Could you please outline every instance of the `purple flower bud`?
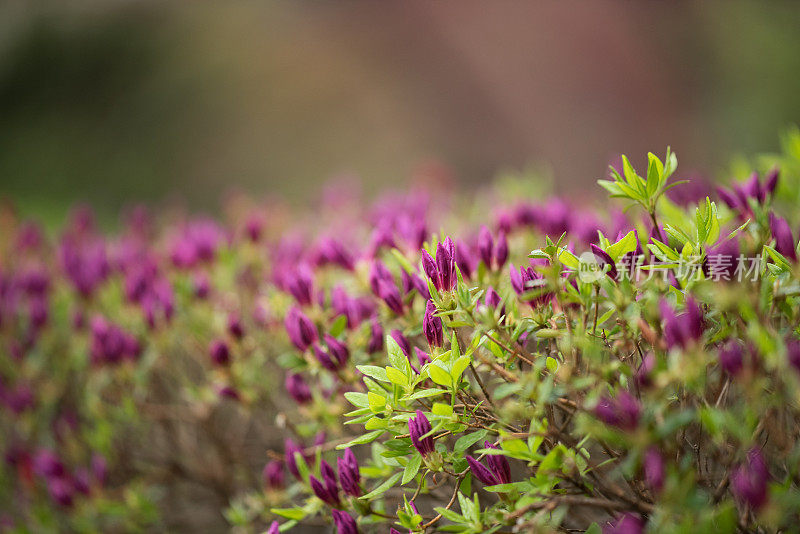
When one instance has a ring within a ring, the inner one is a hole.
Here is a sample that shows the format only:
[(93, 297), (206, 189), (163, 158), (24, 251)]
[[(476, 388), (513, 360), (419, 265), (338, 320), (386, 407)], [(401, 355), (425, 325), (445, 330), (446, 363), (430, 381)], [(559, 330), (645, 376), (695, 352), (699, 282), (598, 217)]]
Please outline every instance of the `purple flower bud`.
[(455, 255), (455, 262), (462, 275), (463, 278), (470, 279), (474, 268), (474, 263), (471, 251), (469, 249), (466, 244), (460, 241), (456, 244)]
[(720, 187), (717, 188), (717, 193), (721, 200), (731, 209), (735, 211), (739, 211), (745, 208), (742, 204), (738, 197), (727, 189)]
[(371, 332), (369, 341), (367, 347), (367, 352), (372, 353), (378, 352), (383, 349), (384, 339), (384, 333), (383, 328), (380, 322), (374, 319), (371, 324)]
[(609, 425), (616, 426), (624, 430), (634, 430), (638, 425), (641, 411), (639, 403), (631, 394), (624, 390), (620, 390), (615, 399), (606, 396), (602, 397), (595, 408), (594, 413), (599, 419)]
[(736, 238), (723, 241), (714, 247), (709, 248), (706, 258), (703, 264), (703, 270), (706, 275), (715, 280), (730, 280), (734, 278), (736, 271), (738, 259), (740, 251), (738, 240)]
[(492, 309), (496, 309), (502, 302), (501, 297), (493, 287), (489, 287), (486, 291), (484, 302), (485, 306)]
[(195, 296), (200, 299), (204, 299), (207, 298), (210, 292), (210, 282), (207, 275), (203, 273), (199, 273), (194, 276), (193, 283), (193, 287)]
[(417, 347), (413, 347), (417, 357), (420, 366), (424, 365), (431, 362), (430, 354), (426, 353)]
[(606, 524), (603, 528), (603, 534), (642, 534), (644, 531), (644, 523), (640, 516), (630, 513), (626, 513), (614, 522)]
[(359, 467), (355, 456), (350, 448), (346, 449), (343, 457), (337, 459), (337, 466), (340, 480), (343, 491), (347, 494), (356, 497), (361, 495)]
[(33, 459), (33, 470), (35, 474), (43, 478), (62, 478), (66, 473), (64, 465), (54, 452), (47, 450), (42, 450), (37, 452)]
[[(516, 293), (521, 296), (538, 289), (544, 287), (544, 277), (532, 267), (522, 267), (517, 271), (512, 264), (510, 271), (511, 284)], [(527, 302), (533, 309), (548, 303), (553, 297), (553, 292), (545, 291), (538, 295), (530, 298)]]
[(278, 522), (279, 521), (273, 521), (267, 531), (267, 534), (280, 534), (280, 526)]
[(470, 455), (465, 456), (473, 476), (479, 480), (484, 484), (490, 486), (499, 484), (499, 482), (493, 473), (486, 467), (473, 457)]
[(301, 311), (296, 307), (291, 307), (287, 313), (285, 319), (285, 327), (291, 341), (299, 350), (304, 351), (317, 339), (318, 335), (316, 327), (310, 319)]
[(311, 390), (308, 385), (300, 374), (288, 374), (285, 379), (285, 387), (290, 396), (299, 404), (306, 404), (310, 402), (312, 398)]
[(214, 340), (209, 347), (209, 353), (213, 364), (217, 366), (227, 366), (230, 362), (230, 353), (228, 345), (222, 340)]
[(276, 460), (270, 460), (264, 467), (262, 473), (262, 479), (265, 486), (271, 489), (276, 490), (282, 489), (285, 485), (285, 479), (283, 469), (280, 461)]
[(740, 344), (732, 340), (725, 344), (719, 351), (719, 359), (721, 368), (730, 375), (735, 376), (742, 370), (743, 364), (743, 350)]
[(337, 529), (337, 534), (359, 534), (359, 532), (356, 521), (346, 512), (335, 509), (332, 512), (333, 519)]
[(309, 478), (310, 485), (313, 492), (317, 497), (330, 506), (339, 506), (340, 502), (337, 495), (330, 494), (328, 490), (322, 482), (313, 475), (312, 474)]
[(423, 332), (428, 342), (431, 347), (441, 347), (444, 341), (443, 326), (441, 318), (435, 315), (438, 311), (432, 301), (428, 299), (423, 320)]
[(645, 454), (643, 464), (645, 478), (651, 489), (655, 492), (660, 492), (663, 487), (665, 475), (665, 472), (663, 460), (658, 450), (654, 447), (649, 449)]
[(757, 172), (753, 172), (748, 180), (743, 184), (742, 189), (746, 194), (747, 196), (756, 200), (761, 204), (764, 204), (766, 193), (761, 186), (759, 176)]
[(766, 174), (765, 179), (765, 183), (763, 188), (766, 195), (773, 195), (778, 183), (779, 175), (779, 170), (776, 166)]
[[(503, 455), (488, 455), (486, 459), (490, 469), (498, 481), (498, 483), (510, 483), (510, 467), (507, 458)], [(486, 440), (484, 443), (485, 448), (490, 449), (497, 449), (499, 448)]]
[(73, 503), (73, 488), (68, 479), (62, 478), (52, 478), (47, 480), (47, 486), (51, 499), (58, 504), (65, 507), (70, 507)]
[(313, 275), (308, 266), (302, 264), (291, 274), (287, 275), (285, 282), (287, 289), (300, 305), (308, 305), (312, 303), (313, 287)]
[(215, 388), (218, 396), (223, 399), (227, 399), (235, 401), (238, 401), (240, 398), (239, 392), (232, 386), (228, 384), (224, 384), (220, 385), (216, 385)]
[(492, 269), (492, 262), (494, 255), (494, 241), (490, 231), (486, 226), (481, 226), (478, 235), (477, 242), (477, 246), (480, 257), (488, 269)]
[(437, 289), (441, 291), (441, 282), (435, 260), (425, 249), (421, 252), (422, 258), (422, 263), (423, 271)]
[(241, 320), (238, 315), (233, 314), (228, 317), (228, 331), (232, 337), (240, 341), (244, 335), (244, 329), (242, 325)]
[(404, 308), (402, 298), (396, 285), (392, 282), (381, 280), (377, 282), (378, 296), (382, 299), (389, 309), (398, 315), (402, 315), (404, 312)]
[(704, 329), (704, 325), (703, 312), (695, 300), (690, 297), (686, 297), (686, 312), (680, 315), (676, 315), (674, 311), (665, 300), (661, 300), (659, 305), (664, 323), (663, 331), (666, 344), (670, 349), (676, 347), (685, 348), (692, 342), (701, 339)]
[(84, 468), (77, 468), (73, 474), (72, 481), (73, 485), (73, 489), (77, 492), (83, 495), (89, 495), (91, 491), (90, 479), (88, 470)]
[(410, 344), (407, 338), (403, 335), (401, 331), (397, 329), (393, 329), (390, 333), (390, 335), (397, 343), (406, 357), (410, 359), (410, 355), (411, 349)]
[(648, 352), (644, 357), (641, 364), (634, 375), (634, 379), (637, 385), (641, 388), (650, 387), (652, 383), (651, 373), (655, 367), (656, 360), (654, 354)]
[(254, 213), (249, 216), (245, 222), (244, 229), (244, 233), (251, 242), (255, 243), (259, 241), (262, 235), (264, 223), (264, 219), (260, 214)]
[(746, 463), (735, 469), (731, 475), (731, 489), (733, 494), (739, 501), (755, 510), (760, 509), (766, 502), (768, 498), (768, 483), (770, 476), (764, 457), (759, 449), (753, 449), (748, 452)]
[(285, 439), (285, 450), (286, 464), (289, 471), (296, 479), (300, 480), (301, 478), (294, 455), (299, 452), (302, 455), (303, 450), (297, 443), (290, 439)]
[(498, 270), (504, 266), (508, 259), (509, 252), (507, 236), (505, 230), (500, 230), (498, 234), (497, 241), (494, 254), (495, 266)]
[(607, 276), (613, 279), (617, 279), (617, 275), (618, 275), (615, 263), (609, 254), (596, 245), (592, 244), (590, 245), (593, 255), (602, 267), (610, 267), (606, 272)]
[(438, 244), (436, 256), (436, 265), (441, 285), (441, 290), (448, 291), (454, 289), (457, 279), (455, 269), (455, 245), (449, 235), (444, 241)]
[(339, 361), (327, 351), (325, 350), (316, 343), (313, 343), (313, 349), (314, 355), (323, 368), (334, 373), (336, 373), (341, 367)]
[(349, 270), (353, 270), (355, 262), (352, 256), (339, 241), (332, 238), (326, 238), (321, 240), (318, 246), (318, 250), (320, 263), (325, 264), (330, 263), (338, 265), (343, 268)]
[(433, 430), (429, 421), (422, 411), (416, 410), (416, 418), (410, 418), (408, 424), (410, 436), (412, 443), (422, 456), (424, 456), (434, 451), (434, 444), (432, 436), (424, 436)]
[(787, 258), (793, 261), (797, 261), (796, 246), (790, 227), (785, 219), (770, 212), (769, 219), (771, 232), (775, 242), (775, 250)]
[(325, 342), (331, 354), (336, 360), (340, 368), (346, 364), (350, 355), (349, 350), (346, 345), (334, 337), (325, 333), (324, 338)]

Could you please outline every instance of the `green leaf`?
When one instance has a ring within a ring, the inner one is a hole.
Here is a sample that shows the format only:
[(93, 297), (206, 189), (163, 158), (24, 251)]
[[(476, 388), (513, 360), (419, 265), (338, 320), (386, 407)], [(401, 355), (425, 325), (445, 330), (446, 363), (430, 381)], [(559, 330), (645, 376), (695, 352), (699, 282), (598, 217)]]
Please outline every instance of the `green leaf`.
[(387, 377), (387, 371), (383, 367), (368, 365), (359, 365), (355, 367), (361, 372), (361, 373), (374, 379), (379, 381), (386, 382), (390, 380)]
[(275, 514), (288, 519), (299, 521), (305, 518), (307, 514), (306, 511), (300, 508), (271, 508), (271, 513)]
[(419, 453), (415, 453), (406, 465), (402, 477), (401, 485), (404, 485), (413, 479), (416, 475), (420, 468), (422, 461), (422, 457)]
[(356, 438), (347, 443), (339, 445), (335, 448), (338, 450), (346, 449), (354, 445), (370, 443), (376, 439), (385, 432), (382, 429), (380, 430), (376, 430), (363, 435)]
[(462, 454), (473, 445), (484, 438), (488, 434), (488, 430), (478, 430), (478, 431), (461, 436), (454, 444), (454, 453), (458, 455)]
[(385, 408), (387, 400), (384, 396), (371, 391), (367, 393), (369, 406), (371, 410), (376, 411), (381, 411)]
[(469, 365), (470, 361), (471, 361), (469, 356), (464, 355), (459, 358), (453, 363), (450, 375), (453, 379), (453, 383), (458, 383), (460, 376)]
[(393, 367), (387, 367), (385, 370), (386, 377), (390, 382), (400, 386), (405, 387), (408, 383), (408, 377), (403, 373), (397, 369)]
[(636, 250), (637, 242), (635, 230), (632, 230), (618, 241), (604, 250), (611, 256), (614, 261), (618, 261), (623, 256), (628, 253)]
[(359, 408), (365, 408), (369, 407), (369, 402), (367, 394), (358, 392), (347, 392), (343, 394), (350, 403)]
[(450, 387), (452, 383), (452, 380), (449, 372), (444, 369), (437, 364), (437, 362), (434, 362), (428, 366), (428, 373), (432, 381), (438, 384), (443, 386)]
[(362, 496), (358, 499), (364, 500), (373, 498), (380, 495), (384, 493), (394, 485), (401, 477), (402, 473), (399, 472), (394, 474), (388, 479), (375, 488), (371, 491), (365, 495)]
[(421, 398), (424, 398), (436, 396), (447, 393), (447, 390), (436, 388), (429, 388), (414, 393), (403, 398), (406, 400), (411, 401)]

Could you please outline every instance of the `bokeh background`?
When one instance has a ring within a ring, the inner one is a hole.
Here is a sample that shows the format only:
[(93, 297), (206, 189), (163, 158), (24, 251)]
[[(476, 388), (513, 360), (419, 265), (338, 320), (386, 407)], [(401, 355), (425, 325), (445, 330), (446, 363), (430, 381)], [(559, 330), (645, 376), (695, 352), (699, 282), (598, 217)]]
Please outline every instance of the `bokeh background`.
[(451, 167), (456, 182), (472, 188), (505, 171), (524, 169), (534, 163), (549, 170), (563, 193), (590, 191), (614, 155), (626, 152), (641, 160), (648, 149), (662, 154), (668, 143), (679, 153), (681, 171), (722, 175), (731, 154), (775, 149), (779, 130), (800, 119), (800, 5), (796, 1), (748, 2), (733, 0), (692, 2), (570, 1), (343, 1), (199, 2), (6, 0), (0, 3), (0, 196), (49, 224), (59, 223), (73, 201), (90, 202), (107, 221), (126, 203), (180, 201), (193, 210), (216, 210), (225, 191), (236, 189), (260, 195), (280, 194), (302, 204), (330, 177), (346, 172), (360, 176), (369, 192), (410, 179), (420, 165), (437, 160)]

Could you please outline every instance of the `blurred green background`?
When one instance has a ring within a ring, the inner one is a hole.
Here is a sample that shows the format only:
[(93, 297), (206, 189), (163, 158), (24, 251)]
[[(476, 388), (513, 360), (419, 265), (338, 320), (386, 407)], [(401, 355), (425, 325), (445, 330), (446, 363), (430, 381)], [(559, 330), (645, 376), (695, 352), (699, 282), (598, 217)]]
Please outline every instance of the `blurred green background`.
[(614, 155), (625, 152), (640, 161), (648, 149), (661, 154), (669, 143), (678, 154), (682, 169), (716, 175), (734, 152), (749, 153), (776, 148), (778, 131), (800, 118), (800, 4), (794, 1), (776, 2), (710, 1), (699, 2), (559, 1), (458, 1), (338, 2), (292, 1), (255, 2), (57, 1), (7, 0), (0, 4), (0, 197), (10, 199), (22, 212), (58, 222), (73, 201), (88, 201), (108, 220), (125, 204), (179, 199), (192, 209), (216, 210), (225, 191), (236, 189), (260, 195), (281, 194), (300, 203), (314, 194), (323, 180), (342, 172), (360, 175), (368, 191), (408, 180), (417, 166), (432, 159), (450, 165), (459, 184), (480, 185), (501, 170), (541, 162), (551, 168), (561, 191), (590, 191)]

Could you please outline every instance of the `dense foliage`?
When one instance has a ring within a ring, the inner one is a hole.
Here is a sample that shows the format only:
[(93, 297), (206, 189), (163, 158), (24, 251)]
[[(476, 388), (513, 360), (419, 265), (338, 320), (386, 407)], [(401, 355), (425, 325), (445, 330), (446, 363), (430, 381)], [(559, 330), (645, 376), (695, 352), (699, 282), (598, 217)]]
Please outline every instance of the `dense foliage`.
[(431, 169), (410, 193), (385, 195), (368, 208), (342, 183), (329, 189), (316, 209), (299, 213), (274, 200), (257, 205), (237, 196), (229, 202), (227, 224), (166, 212), (154, 218), (141, 209), (130, 211), (118, 236), (99, 232), (87, 210), (78, 210), (55, 240), (6, 210), (2, 223), (0, 282), (0, 433), (5, 461), (0, 472), (0, 528), (15, 531), (127, 531), (159, 528), (171, 477), (200, 479), (224, 498), (226, 519), (240, 531), (286, 531), (294, 526), (333, 524), (339, 532), (643, 532), (751, 532), (795, 529), (800, 508), (800, 295), (797, 234), (790, 229), (800, 221), (800, 133), (785, 136), (783, 154), (754, 161), (757, 172), (725, 189), (676, 179), (677, 158), (668, 150), (663, 160), (652, 154), (638, 171), (624, 156), (601, 184), (617, 201), (598, 210), (544, 195), (533, 180), (506, 181), (474, 198), (449, 196), (441, 170)]

